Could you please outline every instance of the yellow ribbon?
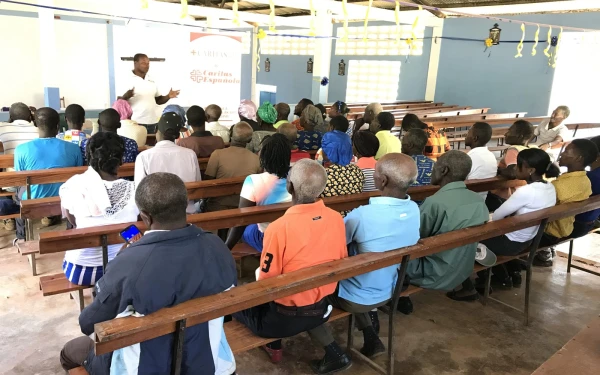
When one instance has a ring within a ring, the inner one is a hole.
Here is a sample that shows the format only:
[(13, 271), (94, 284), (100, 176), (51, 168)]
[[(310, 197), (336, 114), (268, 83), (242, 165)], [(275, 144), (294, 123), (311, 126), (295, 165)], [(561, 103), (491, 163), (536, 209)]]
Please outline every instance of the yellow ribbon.
[[(411, 37), (407, 39), (407, 43), (411, 49), (412, 49), (415, 39), (416, 41), (416, 36), (415, 31), (419, 21), (419, 16), (417, 15), (413, 23), (411, 31)], [(418, 6), (419, 10), (420, 11), (424, 10), (423, 9), (421, 5)]]
[(238, 8), (238, 0), (234, 0), (232, 7), (234, 17), (232, 21), (235, 25), (239, 26), (240, 24)]
[(539, 40), (539, 38), (540, 26), (538, 25), (534, 38), (534, 42), (535, 42), (532, 48), (532, 56), (536, 56), (537, 53), (536, 48), (538, 44)]
[(560, 45), (563, 29), (563, 27), (562, 26), (558, 36), (557, 43), (554, 55), (554, 60), (552, 66), (552, 68), (555, 68), (556, 66), (557, 57)]
[(143, 9), (147, 9), (148, 7), (149, 0), (141, 0), (141, 8)]
[(343, 41), (346, 42), (348, 41), (348, 14), (346, 4), (347, 6), (347, 0), (342, 0), (342, 8), (344, 15), (344, 20), (343, 24), (344, 32)]
[(543, 51), (547, 58), (548, 56), (548, 59), (551, 55), (549, 53), (549, 51), (551, 47), (552, 27), (550, 26), (548, 31), (547, 38), (547, 43), (548, 43), (547, 47)]
[(522, 36), (518, 45), (517, 46), (517, 54), (515, 55), (515, 59), (516, 58), (522, 57), (523, 44), (525, 36), (525, 24), (523, 23), (521, 24)]
[(181, 17), (182, 19), (187, 17), (188, 13), (188, 0), (181, 0), (182, 10)]
[(313, 0), (311, 0), (309, 1), (310, 7), (310, 11), (311, 17), (309, 34), (307, 35), (312, 36), (316, 36), (316, 28), (315, 23), (316, 13), (315, 9), (313, 5)]
[(270, 0), (270, 21), (269, 30), (272, 32), (276, 32), (275, 23), (275, 7), (274, 0)]
[(369, 0), (369, 3), (366, 12), (366, 14), (364, 22), (364, 30), (363, 41), (365, 41), (367, 40), (368, 32), (367, 26), (368, 26), (369, 17), (369, 13), (373, 3), (373, 0)]
[(399, 15), (400, 10), (400, 6), (399, 1), (395, 1), (395, 11), (396, 31), (396, 44), (399, 44), (400, 42), (401, 31), (400, 26), (400, 13)]

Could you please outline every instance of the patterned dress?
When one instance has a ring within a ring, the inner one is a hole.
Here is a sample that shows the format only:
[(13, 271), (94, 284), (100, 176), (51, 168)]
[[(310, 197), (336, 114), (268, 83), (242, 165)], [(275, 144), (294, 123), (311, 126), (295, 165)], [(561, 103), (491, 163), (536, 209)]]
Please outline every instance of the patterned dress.
[[(124, 143), (124, 150), (123, 163), (134, 163), (138, 154), (138, 146), (135, 140), (122, 136), (120, 136)], [(81, 142), (80, 147), (83, 160), (86, 165), (88, 162), (86, 158), (86, 149), (89, 139), (86, 139)]]
[[(359, 167), (354, 164), (343, 166), (335, 164), (331, 164), (326, 170), (328, 176), (326, 186), (320, 197), (328, 197), (362, 193), (364, 184), (365, 176)], [(343, 211), (340, 213), (344, 218), (349, 211)]]
[(315, 131), (309, 131), (303, 130), (298, 132), (296, 145), (299, 147), (297, 148), (304, 151), (313, 150), (319, 150), (321, 147), (322, 133)]

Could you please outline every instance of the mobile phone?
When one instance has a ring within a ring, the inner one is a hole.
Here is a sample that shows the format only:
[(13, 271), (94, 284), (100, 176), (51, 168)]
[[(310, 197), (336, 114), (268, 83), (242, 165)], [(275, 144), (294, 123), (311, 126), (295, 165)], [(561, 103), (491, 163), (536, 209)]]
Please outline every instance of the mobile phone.
[(122, 231), (120, 232), (120, 236), (129, 244), (133, 243), (137, 241), (142, 237), (142, 233), (141, 232), (137, 226), (132, 224)]

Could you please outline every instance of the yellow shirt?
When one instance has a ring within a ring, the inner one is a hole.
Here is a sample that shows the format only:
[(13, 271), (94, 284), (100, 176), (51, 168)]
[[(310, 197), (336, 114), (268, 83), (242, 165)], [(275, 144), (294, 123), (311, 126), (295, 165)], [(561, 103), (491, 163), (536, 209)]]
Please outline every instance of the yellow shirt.
[(401, 153), (401, 144), (400, 139), (396, 136), (392, 135), (389, 130), (381, 130), (375, 134), (378, 139), (380, 144), (375, 159), (378, 160), (385, 155), (389, 153)]
[[(590, 180), (587, 176), (585, 171), (578, 171), (576, 172), (564, 173), (551, 183), (555, 186), (557, 197), (557, 205), (566, 203), (582, 201), (589, 198), (592, 193)], [(557, 238), (563, 238), (569, 236), (573, 230), (574, 216), (573, 216), (550, 222), (544, 232)]]

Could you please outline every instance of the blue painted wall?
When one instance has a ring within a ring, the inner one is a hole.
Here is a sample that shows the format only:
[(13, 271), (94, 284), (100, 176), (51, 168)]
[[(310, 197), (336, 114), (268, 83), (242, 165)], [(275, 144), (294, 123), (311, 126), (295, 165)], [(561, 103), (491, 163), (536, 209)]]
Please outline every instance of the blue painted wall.
[[(410, 56), (407, 62), (406, 56), (355, 56), (335, 55), (335, 45), (338, 41), (334, 40), (330, 68), (330, 79), (328, 101), (333, 102), (340, 100), (345, 101), (347, 82), (347, 76), (338, 76), (338, 65), (342, 58), (346, 64), (346, 75), (348, 71), (349, 60), (372, 60), (401, 61), (400, 79), (397, 100), (403, 100), (424, 99), (425, 95), (430, 55), (431, 43), (431, 39), (426, 39), (431, 37), (433, 28), (425, 27), (425, 38), (423, 48), (423, 54), (419, 56)], [(380, 22), (370, 22), (369, 25), (393, 25), (392, 23)], [(334, 35), (337, 35), (337, 29), (343, 25), (334, 25)], [(360, 25), (355, 23), (349, 26), (353, 26)]]
[[(469, 105), (475, 107), (492, 107), (490, 113), (525, 111), (532, 116), (547, 115), (554, 72), (552, 68), (548, 66), (547, 59), (542, 50), (547, 46), (543, 43), (538, 44), (536, 57), (531, 56), (532, 43), (525, 43), (521, 58), (515, 59), (517, 43), (502, 43), (502, 40), (520, 40), (521, 36), (520, 24), (501, 23), (501, 44), (492, 47), (491, 57), (487, 57), (489, 50), (484, 53), (485, 46), (479, 42), (443, 40), (438, 73), (435, 100), (453, 104)], [(519, 20), (585, 28), (597, 28), (600, 23), (600, 12), (533, 15), (518, 15)], [(487, 38), (489, 28), (493, 27), (493, 21), (482, 19), (457, 18), (445, 20), (443, 33), (445, 37)], [(526, 26), (526, 40), (533, 40), (536, 26)], [(545, 40), (548, 29), (541, 27), (540, 40)], [(557, 37), (559, 30), (553, 28), (553, 35)]]
[[(257, 74), (257, 84), (272, 85), (277, 86), (277, 102), (296, 103), (302, 98), (311, 98), (312, 74), (306, 73), (308, 59), (313, 56), (265, 55), (261, 53), (260, 70)], [(271, 65), (270, 72), (265, 72), (264, 67), (264, 61), (269, 58)]]

